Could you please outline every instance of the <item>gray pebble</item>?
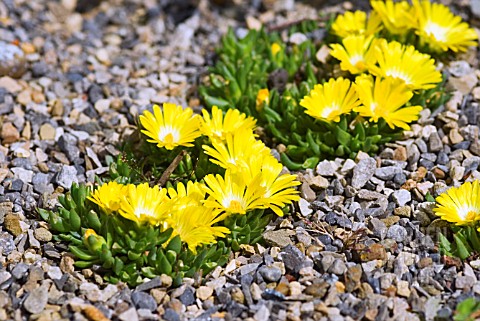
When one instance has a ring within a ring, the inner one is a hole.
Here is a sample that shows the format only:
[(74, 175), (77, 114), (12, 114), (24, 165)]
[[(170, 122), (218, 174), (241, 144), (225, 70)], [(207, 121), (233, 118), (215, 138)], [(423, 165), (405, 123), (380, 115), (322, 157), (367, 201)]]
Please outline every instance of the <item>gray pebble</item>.
[(146, 309), (153, 312), (157, 309), (157, 304), (155, 300), (150, 294), (143, 292), (133, 292), (131, 297), (132, 301), (136, 308), (141, 309)]
[(259, 270), (260, 275), (264, 278), (263, 279), (269, 282), (276, 282), (281, 278), (282, 274), (281, 270), (278, 268), (274, 266), (262, 266)]
[(366, 183), (372, 177), (375, 172), (376, 166), (376, 162), (374, 158), (370, 157), (361, 160), (353, 170), (353, 175), (351, 184), (355, 189), (359, 189), (363, 187)]
[(43, 311), (48, 301), (48, 292), (46, 288), (42, 286), (31, 291), (28, 296), (24, 302), (23, 307), (29, 312), (33, 314), (37, 314)]
[(387, 238), (393, 239), (394, 240), (399, 243), (403, 242), (406, 240), (407, 234), (407, 230), (403, 227), (399, 225), (392, 225), (388, 230), (387, 234)]

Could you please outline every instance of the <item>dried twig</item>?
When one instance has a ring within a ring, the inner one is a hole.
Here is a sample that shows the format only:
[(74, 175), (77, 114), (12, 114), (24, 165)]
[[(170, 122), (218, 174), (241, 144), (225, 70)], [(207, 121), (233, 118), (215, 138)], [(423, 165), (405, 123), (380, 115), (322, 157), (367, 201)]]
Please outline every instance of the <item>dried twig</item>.
[(158, 186), (159, 185), (163, 187), (177, 167), (187, 153), (185, 150), (182, 150), (173, 160), (172, 162), (163, 173), (158, 182)]

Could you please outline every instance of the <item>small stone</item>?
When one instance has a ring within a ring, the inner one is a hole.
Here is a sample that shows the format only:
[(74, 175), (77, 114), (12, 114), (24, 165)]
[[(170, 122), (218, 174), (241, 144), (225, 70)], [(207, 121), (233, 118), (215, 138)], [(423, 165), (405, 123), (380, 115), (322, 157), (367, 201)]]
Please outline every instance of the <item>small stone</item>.
[(398, 216), (403, 217), (409, 218), (411, 215), (411, 207), (409, 206), (402, 206), (394, 209), (394, 214)]
[(319, 163), (316, 168), (316, 172), (318, 175), (325, 176), (332, 176), (334, 175), (336, 170), (333, 166), (332, 164), (333, 162), (326, 160), (324, 160)]
[(185, 290), (179, 298), (182, 303), (186, 306), (190, 306), (190, 305), (194, 304), (195, 300), (194, 294), (194, 290), (190, 287), (186, 286)]
[(108, 65), (111, 63), (110, 60), (108, 52), (105, 48), (101, 48), (97, 50), (96, 54), (96, 58), (102, 63), (106, 65)]
[(56, 136), (56, 131), (54, 127), (50, 124), (49, 123), (45, 123), (40, 127), (39, 132), (40, 139), (45, 140), (54, 140)]
[(437, 132), (432, 132), (429, 137), (429, 150), (432, 152), (437, 152), (443, 149), (443, 144)]
[(362, 261), (367, 262), (367, 261), (378, 260), (386, 260), (387, 256), (387, 254), (384, 246), (380, 244), (376, 243), (374, 243), (366, 250), (362, 252), (360, 257)]
[(285, 229), (279, 229), (281, 230), (277, 230), (273, 231), (274, 230), (264, 232), (263, 237), (264, 241), (269, 244), (273, 246), (276, 246), (282, 248), (287, 246), (293, 244), (290, 238), (290, 236), (291, 236), (295, 235), (294, 231)]
[(1, 132), (0, 136), (3, 144), (10, 144), (19, 140), (20, 138), (20, 134), (16, 127), (11, 123), (7, 122), (2, 125)]
[(393, 191), (392, 197), (395, 202), (398, 206), (404, 206), (409, 202), (411, 201), (411, 196), (410, 192), (404, 189), (401, 189), (394, 192)]
[(123, 312), (119, 315), (118, 314), (118, 319), (122, 321), (137, 321), (139, 320), (138, 315), (135, 308), (133, 307)]
[(280, 279), (282, 275), (282, 271), (278, 268), (274, 266), (262, 266), (259, 270), (260, 275), (262, 276), (265, 281), (270, 282), (276, 282)]
[(4, 219), (4, 226), (6, 230), (16, 237), (17, 236), (23, 233), (23, 230), (20, 223), (20, 219), (17, 215), (13, 214), (7, 214)]
[(74, 269), (74, 265), (75, 261), (71, 256), (67, 255), (63, 255), (59, 266), (62, 272), (65, 273), (73, 273)]
[(196, 291), (196, 297), (203, 301), (207, 300), (213, 293), (213, 289), (207, 286), (200, 286)]
[(376, 162), (374, 158), (370, 157), (358, 161), (359, 162), (353, 170), (352, 185), (355, 189), (359, 189), (363, 187), (373, 176), (375, 172), (376, 168)]
[(328, 272), (338, 275), (343, 275), (347, 269), (347, 268), (344, 261), (341, 259), (335, 259), (335, 260), (328, 270)]
[(78, 183), (77, 172), (76, 168), (73, 166), (62, 165), (64, 166), (61, 169), (54, 178), (54, 180), (56, 183), (64, 188), (69, 189), (73, 183)]
[(394, 152), (393, 158), (394, 160), (403, 161), (407, 161), (407, 150), (405, 147), (401, 146), (399, 146)]
[(34, 234), (36, 239), (39, 241), (44, 242), (48, 242), (52, 240), (52, 233), (46, 229), (42, 227), (36, 229)]
[(48, 292), (46, 288), (44, 287), (39, 287), (30, 292), (28, 296), (24, 302), (23, 307), (29, 312), (33, 314), (37, 314), (43, 311), (48, 301)]
[(290, 296), (298, 296), (302, 294), (302, 290), (303, 286), (298, 282), (297, 281), (293, 281), (289, 283), (289, 288)]
[(457, 129), (452, 129), (449, 134), (449, 138), (452, 144), (456, 144), (462, 142), (464, 140)]
[(301, 197), (298, 203), (300, 211), (301, 214), (306, 217), (307, 216), (313, 213), (313, 209), (311, 209), (310, 204), (308, 201)]
[(411, 292), (409, 288), (409, 282), (407, 281), (398, 281), (397, 284), (397, 294), (400, 296), (408, 298), (410, 296)]
[(385, 166), (387, 167), (376, 168), (374, 173), (376, 177), (382, 180), (387, 181), (388, 181), (394, 178), (395, 175), (402, 172), (401, 168), (394, 166)]
[(314, 191), (312, 189), (307, 182), (303, 182), (300, 188), (301, 197), (310, 202), (314, 201), (316, 199), (316, 195)]
[(319, 175), (315, 175), (309, 182), (311, 187), (316, 190), (322, 190), (328, 188), (329, 184), (330, 185), (329, 181), (325, 178)]
[(8, 92), (12, 93), (16, 93), (22, 90), (22, 86), (15, 80), (7, 76), (0, 78), (0, 88), (5, 88)]
[(452, 86), (454, 90), (458, 90), (459, 91), (464, 95), (468, 95), (476, 85), (478, 81), (477, 77), (475, 73), (470, 73), (463, 76), (456, 78), (458, 77), (449, 77), (448, 82), (448, 84)]
[(20, 78), (24, 74), (26, 70), (26, 61), (24, 52), (18, 47), (12, 44), (9, 44), (3, 41), (0, 41), (0, 76), (8, 76), (16, 78)]
[(253, 317), (255, 321), (266, 321), (270, 320), (270, 311), (267, 307), (266, 305), (262, 304)]
[(61, 279), (63, 275), (63, 274), (60, 268), (56, 266), (50, 266), (48, 270), (47, 275), (52, 279)]
[(94, 106), (96, 110), (100, 113), (103, 113), (107, 111), (110, 107), (111, 102), (110, 99), (100, 99), (96, 101)]
[(133, 292), (131, 297), (133, 303), (137, 309), (146, 309), (153, 312), (157, 309), (157, 304), (155, 300), (150, 294), (143, 292)]
[[(289, 39), (289, 42), (295, 44), (295, 45), (299, 45), (308, 40), (307, 36), (306, 35), (302, 33), (296, 32), (291, 35)], [(322, 175), (321, 173), (320, 175)]]
[(394, 240), (399, 243), (404, 242), (407, 236), (407, 232), (405, 228), (399, 225), (392, 225), (388, 230), (387, 234), (387, 238), (389, 238)]

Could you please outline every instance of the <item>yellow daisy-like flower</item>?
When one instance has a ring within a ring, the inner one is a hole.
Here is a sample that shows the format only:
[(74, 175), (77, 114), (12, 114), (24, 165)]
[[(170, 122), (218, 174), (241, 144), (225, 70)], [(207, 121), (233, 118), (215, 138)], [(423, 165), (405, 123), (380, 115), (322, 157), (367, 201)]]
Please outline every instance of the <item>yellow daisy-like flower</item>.
[(434, 88), (437, 83), (441, 82), (442, 78), (441, 73), (435, 69), (435, 61), (427, 54), (423, 54), (417, 51), (414, 46), (404, 46), (397, 41), (388, 42), (384, 39), (381, 39), (376, 47), (376, 51), (377, 65), (369, 65), (369, 71), (373, 74), (382, 77), (390, 77), (402, 79), (409, 88), (413, 90)]
[(145, 223), (147, 222), (154, 225), (160, 224), (167, 214), (161, 205), (169, 200), (167, 196), (167, 189), (159, 189), (158, 185), (150, 188), (147, 182), (142, 184), (136, 185), (131, 184), (127, 185), (128, 189), (127, 195), (123, 199), (119, 211), (120, 215), (130, 220), (140, 223)]
[(260, 178), (259, 176), (248, 184), (246, 184), (244, 180), (237, 178), (227, 169), (225, 176), (209, 174), (204, 178), (206, 185), (205, 189), (209, 196), (203, 203), (205, 207), (213, 208), (227, 212), (227, 214), (246, 214), (246, 212), (257, 208), (264, 208), (261, 198), (265, 190), (260, 186)]
[(126, 195), (127, 191), (127, 186), (118, 183), (114, 181), (103, 184), (97, 189), (93, 192), (86, 198), (95, 203), (101, 208), (108, 214), (119, 210), (122, 198)]
[(455, 15), (450, 11), (448, 7), (438, 3), (431, 3), (430, 1), (418, 0), (413, 0), (413, 6), (415, 10), (416, 23), (415, 28), (422, 41), (430, 46), (433, 50), (442, 51), (448, 51), (449, 49), (455, 52), (461, 51), (462, 52), (466, 51), (469, 46), (476, 46), (478, 37), (474, 29), (470, 28), (466, 22), (462, 22), (461, 17)]
[(189, 249), (194, 253), (196, 253), (196, 249), (199, 245), (216, 243), (216, 237), (223, 237), (231, 232), (228, 228), (221, 226), (212, 226), (225, 218), (225, 215), (220, 215), (221, 211), (211, 208), (207, 208), (203, 206), (189, 206), (181, 210), (177, 210), (172, 213), (167, 220), (168, 225), (173, 228), (174, 232), (173, 235), (179, 235), (181, 240), (187, 244)]
[(477, 180), (472, 183), (467, 182), (458, 187), (452, 187), (447, 192), (443, 193), (436, 198), (438, 205), (434, 210), (435, 213), (443, 219), (449, 222), (456, 223), (456, 225), (463, 225), (470, 224), (476, 221), (480, 220), (480, 182)]
[(239, 130), (242, 129), (253, 131), (257, 121), (252, 117), (247, 117), (245, 113), (240, 113), (238, 109), (229, 109), (223, 116), (223, 111), (216, 106), (212, 107), (211, 115), (204, 109), (202, 110), (203, 116), (203, 120), (201, 126), (201, 130), (202, 134), (209, 137), (213, 141), (218, 141), (225, 140), (228, 134), (233, 134)]
[(243, 167), (247, 167), (248, 160), (255, 155), (270, 153), (266, 148), (262, 141), (256, 140), (251, 130), (241, 130), (243, 131), (238, 131), (234, 134), (227, 135), (226, 140), (218, 142), (214, 140), (212, 143), (213, 147), (206, 145), (202, 146), (207, 155), (211, 156), (210, 160), (211, 162), (231, 171), (235, 172)]
[(282, 47), (277, 43), (272, 43), (271, 48), (271, 52), (274, 57), (276, 56), (276, 54), (282, 50)]
[(332, 25), (332, 32), (342, 38), (352, 35), (372, 35), (382, 29), (380, 16), (373, 11), (367, 20), (367, 14), (363, 11), (354, 11), (356, 12), (347, 11), (342, 15), (338, 15)]
[(283, 165), (277, 161), (274, 157), (269, 155), (270, 156), (264, 158), (260, 170), (260, 185), (264, 190), (262, 197), (262, 200), (264, 208), (270, 208), (279, 216), (283, 216), (282, 208), (287, 204), (299, 200), (298, 191), (295, 190), (295, 186), (300, 185), (296, 175), (286, 174), (280, 175), (283, 168)]
[(358, 96), (351, 85), (351, 82), (347, 79), (340, 78), (336, 79), (331, 79), (326, 83), (322, 85), (318, 84), (310, 91), (309, 95), (304, 97), (300, 102), (300, 105), (306, 109), (305, 113), (315, 118), (328, 122), (332, 121), (336, 122), (340, 121), (340, 116), (343, 114), (348, 114), (351, 110), (359, 105)]
[(407, 1), (394, 2), (393, 0), (370, 1), (370, 2), (373, 9), (379, 16), (383, 24), (390, 33), (395, 34), (405, 34), (413, 27), (414, 23), (412, 16), (412, 9)]
[(412, 91), (408, 88), (402, 80), (389, 77), (385, 79), (377, 77), (374, 82), (372, 76), (361, 75), (357, 78), (354, 85), (358, 94), (362, 105), (354, 109), (357, 112), (364, 117), (369, 117), (370, 121), (377, 122), (379, 118), (383, 118), (392, 129), (399, 127), (409, 131), (409, 123), (418, 119), (423, 106), (416, 106), (402, 107), (410, 100), (413, 95)]
[(158, 105), (153, 105), (153, 114), (147, 110), (140, 117), (140, 121), (145, 130), (140, 131), (150, 138), (146, 141), (156, 143), (158, 147), (171, 150), (178, 146), (184, 146), (189, 147), (193, 146), (192, 142), (201, 135), (199, 130), (200, 126), (200, 117), (197, 115), (193, 115), (193, 110), (189, 108), (184, 109), (180, 106), (170, 103), (163, 103), (163, 112)]
[(342, 70), (348, 71), (353, 74), (363, 73), (367, 70), (367, 66), (376, 63), (375, 50), (376, 44), (378, 40), (372, 36), (358, 35), (353, 35), (347, 37), (342, 40), (342, 45), (338, 44), (332, 44), (330, 48), (334, 49), (330, 52), (331, 55), (340, 61), (340, 66)]

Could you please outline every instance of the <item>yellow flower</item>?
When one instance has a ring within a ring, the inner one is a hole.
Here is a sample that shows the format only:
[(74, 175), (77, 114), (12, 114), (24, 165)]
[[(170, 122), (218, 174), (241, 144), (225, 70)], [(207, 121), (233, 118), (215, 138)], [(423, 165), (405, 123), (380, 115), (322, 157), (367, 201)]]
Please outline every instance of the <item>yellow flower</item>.
[(332, 44), (330, 48), (334, 49), (329, 53), (341, 62), (340, 66), (342, 70), (348, 71), (353, 74), (361, 73), (367, 71), (367, 66), (375, 63), (375, 48), (377, 41), (373, 36), (357, 35), (353, 35), (347, 37), (342, 40), (342, 45), (338, 44)]
[(413, 95), (412, 91), (408, 88), (402, 80), (389, 77), (385, 79), (377, 77), (374, 82), (372, 76), (361, 75), (357, 78), (354, 86), (358, 94), (362, 105), (354, 109), (357, 112), (364, 117), (369, 117), (370, 121), (377, 122), (379, 118), (383, 118), (392, 129), (399, 127), (409, 131), (410, 128), (408, 123), (417, 120), (422, 107), (416, 106), (402, 107), (410, 100)]
[(272, 209), (278, 216), (283, 216), (282, 208), (287, 204), (299, 200), (298, 191), (296, 191), (294, 187), (300, 185), (296, 175), (286, 174), (280, 175), (284, 166), (273, 157), (269, 155), (270, 156), (264, 158), (261, 164), (260, 175), (260, 185), (264, 190), (262, 197), (263, 207)]
[(300, 105), (306, 109), (305, 113), (315, 118), (328, 122), (332, 121), (337, 122), (340, 120), (340, 115), (350, 113), (351, 110), (359, 105), (358, 97), (349, 80), (341, 78), (335, 79), (331, 79), (326, 83), (324, 85), (318, 84), (310, 91), (309, 95), (304, 97), (300, 102)]
[(172, 227), (174, 231), (173, 235), (179, 235), (181, 240), (187, 244), (189, 249), (196, 254), (196, 249), (199, 245), (216, 243), (216, 237), (223, 237), (231, 232), (228, 228), (221, 226), (212, 226), (225, 218), (225, 215), (220, 215), (221, 211), (211, 208), (207, 208), (203, 206), (189, 206), (181, 210), (177, 210), (172, 213), (167, 220), (168, 225)]
[(257, 94), (256, 101), (256, 108), (257, 112), (261, 112), (263, 110), (264, 106), (264, 104), (268, 104), (269, 102), (269, 92), (268, 88), (263, 88), (265, 89), (260, 89)]
[(118, 211), (120, 207), (121, 199), (126, 195), (127, 191), (127, 186), (118, 183), (113, 181), (102, 185), (91, 194), (87, 199), (97, 204), (101, 208), (108, 214), (114, 211)]
[(264, 190), (260, 184), (260, 177), (258, 176), (247, 185), (244, 180), (238, 178), (227, 169), (225, 176), (209, 174), (204, 178), (206, 185), (205, 189), (209, 196), (203, 203), (205, 207), (213, 208), (227, 212), (227, 214), (244, 214), (248, 211), (258, 208), (263, 208), (263, 204), (260, 198), (262, 197)]
[(347, 11), (342, 15), (338, 15), (332, 25), (332, 32), (342, 38), (352, 35), (373, 35), (381, 29), (381, 21), (379, 16), (374, 12), (372, 12), (367, 21), (367, 14), (362, 11), (354, 11), (356, 12)]
[(201, 130), (202, 134), (208, 136), (213, 141), (225, 140), (228, 134), (233, 134), (240, 129), (244, 129), (252, 131), (255, 129), (256, 121), (253, 117), (247, 117), (244, 113), (240, 113), (238, 109), (229, 109), (223, 116), (223, 111), (216, 106), (212, 107), (211, 115), (204, 109), (202, 110), (203, 116), (203, 120), (201, 126)]
[(466, 51), (469, 46), (476, 46), (478, 37), (474, 29), (470, 28), (466, 22), (462, 22), (461, 17), (455, 15), (450, 11), (448, 7), (438, 3), (430, 3), (430, 1), (418, 0), (413, 0), (413, 4), (415, 11), (416, 23), (415, 28), (422, 41), (430, 46), (433, 50), (442, 51), (448, 51), (449, 49), (455, 52), (461, 51), (462, 52)]
[(122, 216), (128, 219), (139, 223), (143, 223), (147, 222), (154, 225), (160, 224), (167, 214), (161, 205), (169, 200), (167, 196), (167, 189), (161, 189), (157, 186), (150, 188), (147, 182), (139, 185), (128, 184), (128, 192), (125, 198), (123, 198), (119, 212)]
[(95, 252), (100, 251), (102, 247), (102, 245), (106, 243), (105, 239), (101, 236), (100, 236), (92, 229), (86, 229), (83, 238), (83, 243), (90, 251)]
[(266, 149), (264, 144), (260, 141), (256, 140), (251, 130), (242, 130), (235, 133), (227, 135), (226, 140), (218, 142), (216, 140), (212, 142), (213, 147), (206, 145), (202, 146), (207, 155), (211, 156), (210, 160), (211, 162), (231, 171), (235, 172), (240, 168), (248, 166), (247, 161), (255, 155), (269, 153), (268, 149)]
[(449, 222), (456, 223), (456, 225), (464, 225), (474, 223), (480, 219), (480, 182), (477, 180), (472, 183), (468, 181), (459, 187), (453, 187), (436, 198), (438, 205), (434, 210), (435, 213), (443, 219)]
[(373, 65), (369, 66), (370, 72), (377, 76), (399, 78), (403, 80), (409, 88), (413, 90), (434, 88), (437, 83), (441, 82), (442, 78), (441, 73), (435, 69), (435, 61), (429, 55), (418, 52), (414, 46), (404, 46), (398, 42), (394, 41), (388, 43), (385, 39), (381, 39), (376, 48), (377, 65)]
[(404, 34), (408, 32), (412, 27), (414, 23), (412, 16), (411, 8), (407, 1), (395, 2), (391, 0), (372, 1), (370, 2), (373, 9), (379, 16), (383, 24), (390, 33), (395, 34)]
[(272, 55), (273, 56), (275, 57), (277, 53), (281, 51), (282, 49), (282, 47), (277, 43), (272, 43), (271, 47), (271, 51)]
[(184, 109), (180, 106), (170, 103), (164, 103), (162, 111), (158, 105), (153, 105), (153, 114), (147, 110), (140, 117), (140, 121), (145, 130), (142, 130), (142, 133), (151, 138), (146, 141), (156, 143), (158, 147), (171, 150), (178, 146), (184, 146), (188, 147), (193, 146), (192, 142), (201, 135), (199, 130), (200, 124), (200, 119), (198, 115), (193, 115), (193, 110), (189, 108)]

